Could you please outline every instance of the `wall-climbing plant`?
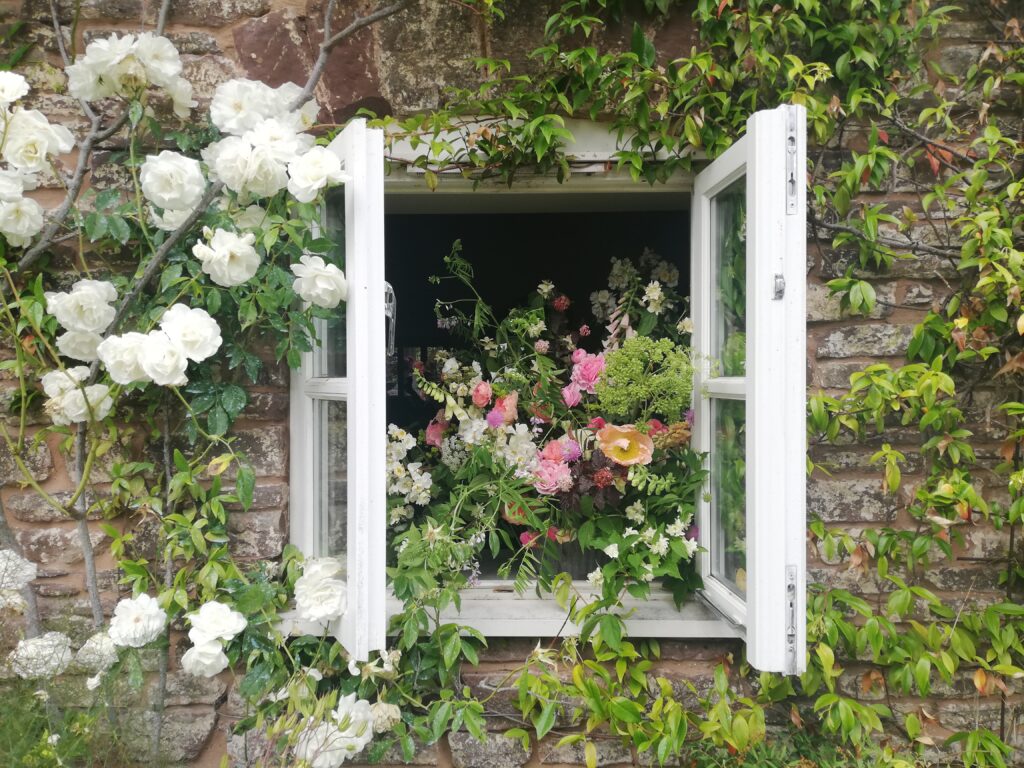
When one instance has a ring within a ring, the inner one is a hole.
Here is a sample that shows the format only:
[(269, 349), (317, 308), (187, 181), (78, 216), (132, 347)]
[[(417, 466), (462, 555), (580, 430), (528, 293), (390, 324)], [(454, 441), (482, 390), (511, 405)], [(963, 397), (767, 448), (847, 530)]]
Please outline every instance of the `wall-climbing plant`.
[[(822, 0), (752, 2), (699, 0), (693, 13), (700, 44), (676, 59), (655, 46), (659, 25), (688, 11), (670, 0), (645, 0), (643, 15), (620, 0), (572, 0), (551, 16), (528, 72), (514, 72), (508, 62), (483, 59), (480, 87), (453, 91), (443, 109), (402, 119), (380, 118), (399, 137), (411, 139), (429, 185), (449, 166), (476, 178), (551, 171), (569, 179), (567, 117), (607, 121), (620, 137), (619, 165), (650, 184), (692, 167), (699, 152), (714, 157), (736, 140), (752, 111), (784, 102), (804, 103), (818, 150), (809, 169), (813, 234), (850, 258), (849, 269), (830, 286), (851, 313), (870, 313), (879, 300), (869, 279), (901, 259), (942, 260), (958, 270), (943, 299), (916, 327), (905, 366), (871, 365), (853, 376), (848, 395), (812, 395), (807, 416), (812, 442), (882, 436), (875, 458), (889, 493), (903, 488), (906, 454), (888, 434), (903, 428), (919, 431), (924, 473), (907, 506), (914, 528), (876, 527), (855, 534), (814, 523), (809, 533), (829, 558), (842, 557), (881, 587), (874, 602), (833, 586), (815, 585), (809, 603), (810, 670), (798, 679), (747, 675), (740, 659), (716, 672), (713, 690), (695, 708), (652, 671), (659, 644), (633, 641), (611, 629), (537, 650), (503, 682), (516, 688), (517, 738), (560, 733), (596, 766), (596, 739), (617, 738), (663, 762), (678, 758), (688, 738), (699, 736), (731, 753), (761, 754), (769, 707), (786, 707), (797, 729), (814, 722), (878, 762), (908, 765), (876, 736), (894, 721), (912, 743), (933, 744), (926, 713), (897, 713), (884, 702), (894, 693), (928, 695), (935, 683), (969, 669), (979, 694), (1004, 696), (1024, 670), (1024, 611), (1018, 603), (1022, 567), (1015, 551), (1024, 493), (1022, 265), (1021, 25), (1001, 2), (974, 10), (992, 24), (990, 48), (963, 74), (943, 73), (928, 51), (955, 9), (926, 2)], [(141, 685), (140, 645), (166, 646), (166, 621), (188, 617), (194, 635), (187, 668), (206, 675), (235, 663), (246, 671), (242, 692), (258, 709), (238, 727), (260, 729), (262, 756), (270, 763), (304, 758), (315, 765), (337, 765), (380, 735), (369, 753), (377, 757), (395, 741), (408, 757), (416, 746), (462, 728), (482, 738), (492, 697), (475, 697), (461, 684), (460, 667), (477, 659), (485, 638), (436, 619), (457, 593), (420, 591), (397, 621), (398, 647), (369, 664), (347, 664), (340, 646), (324, 636), (281, 637), (276, 621), (290, 594), (310, 610), (335, 614), (337, 567), (287, 552), (282, 564), (241, 570), (227, 553), (226, 504), (252, 502), (253, 475), (226, 435), (247, 401), (242, 383), (260, 372), (257, 337), (271, 335), (276, 356), (292, 363), (309, 346), (313, 311), (292, 310), (295, 294), (326, 304), (342, 290), (333, 272), (307, 254), (330, 252), (330, 243), (314, 234), (315, 199), (342, 174), (313, 148), (305, 105), (333, 42), (329, 29), (310, 84), (269, 97), (255, 85), (233, 85), (206, 126), (165, 128), (192, 106), (162, 37), (107, 41), (95, 54), (116, 58), (116, 75), (68, 61), (72, 88), (92, 128), (79, 144), (82, 157), (123, 128), (130, 191), (81, 195), (84, 171), (70, 177), (68, 201), (46, 223), (22, 194), (22, 175), (6, 174), (0, 228), (6, 240), (1, 331), (14, 356), (1, 365), (18, 380), (12, 422), (2, 432), (27, 481), (39, 395), (34, 379), (48, 370), (48, 414), (80, 474), (70, 502), (39, 494), (79, 523), (89, 564), (88, 513), (154, 515), (163, 533), (157, 558), (136, 553), (130, 533), (107, 528), (126, 581), (136, 592), (78, 663), (93, 668), (97, 688), (119, 673)], [(964, 526), (979, 517), (1010, 531), (1003, 602), (984, 606), (944, 601), (926, 587), (928, 568), (952, 556)], [(973, 393), (994, 380), (1000, 385), (1007, 429), (996, 474), (1010, 501), (986, 502), (981, 491), (976, 445), (965, 414)], [(71, 255), (79, 271), (112, 274), (109, 284), (85, 283), (77, 299), (52, 299), (55, 243), (68, 235), (83, 246)], [(70, 650), (58, 636), (33, 637), (12, 661), (30, 676), (50, 676), (68, 665)], [(1006, 765), (1008, 733), (980, 727), (953, 735), (966, 765)], [(38, 171), (69, 138), (55, 130), (40, 151), (9, 142), (2, 155), (16, 170)], [(128, 328), (188, 339), (190, 353), (145, 354), (120, 332)], [(111, 492), (100, 502), (89, 501), (90, 470), (114, 448), (135, 456), (113, 463)], [(249, 99), (291, 103), (263, 133), (251, 134)], [(861, 689), (886, 695), (867, 703), (839, 684), (850, 660), (871, 661)], [(106, 260), (126, 248), (141, 266), (131, 281)], [(27, 571), (8, 557), (3, 589), (23, 588)], [(552, 591), (578, 619), (587, 611), (557, 582)], [(104, 622), (94, 570), (88, 585), (96, 628)], [(204, 309), (221, 336), (198, 315), (165, 315), (180, 303)], [(610, 27), (631, 29), (629, 50), (614, 47)], [(98, 334), (122, 338), (119, 349), (95, 353)], [(489, 19), (501, 18), (501, 2), (471, 3)], [(319, 292), (289, 275), (321, 278), (335, 288)], [(96, 112), (92, 102), (114, 96), (115, 113)], [(9, 105), (21, 98), (17, 81), (4, 80)], [(67, 356), (105, 366), (66, 368)], [(173, 142), (179, 154), (148, 164)], [(227, 187), (224, 209), (210, 206)]]

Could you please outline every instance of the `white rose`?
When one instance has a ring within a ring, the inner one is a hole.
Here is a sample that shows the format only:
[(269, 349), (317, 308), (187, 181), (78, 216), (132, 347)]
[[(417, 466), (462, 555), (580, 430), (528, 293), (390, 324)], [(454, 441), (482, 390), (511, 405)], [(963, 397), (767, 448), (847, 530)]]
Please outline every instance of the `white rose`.
[(91, 636), (81, 647), (74, 658), (79, 665), (93, 672), (104, 672), (112, 667), (118, 660), (117, 648), (107, 633), (100, 632)]
[(202, 263), (202, 268), (211, 278), (213, 282), (224, 287), (230, 287), (243, 284), (255, 275), (261, 260), (253, 245), (256, 237), (251, 233), (240, 235), (218, 228), (212, 235), (206, 229), (206, 234), (210, 244), (199, 242), (193, 247), (193, 253)]
[(24, 191), (35, 189), (37, 185), (37, 179), (32, 175), (16, 169), (0, 169), (0, 201), (7, 202), (15, 202), (21, 199)]
[(15, 649), (8, 657), (8, 662), (15, 673), (23, 679), (51, 678), (64, 672), (70, 664), (72, 657), (69, 638), (65, 634), (57, 632), (48, 632), (39, 637), (20, 641)]
[(182, 64), (177, 50), (168, 38), (147, 32), (139, 35), (134, 48), (135, 56), (142, 62), (149, 80), (154, 85), (166, 88), (171, 85), (182, 70)]
[(56, 338), (56, 345), (60, 354), (79, 361), (92, 362), (97, 359), (97, 348), (103, 338), (97, 333), (78, 331), (68, 331)]
[(224, 604), (217, 601), (211, 601), (202, 605), (198, 611), (189, 617), (192, 627), (189, 633), (190, 638), (197, 646), (212, 640), (221, 640), (229, 642), (247, 627), (247, 620), (241, 613)]
[[(315, 99), (309, 99), (297, 110), (289, 112), (286, 119), (294, 124), (297, 130), (304, 131), (316, 124), (320, 106)], [(288, 82), (274, 90), (279, 104), (283, 107), (290, 107), (302, 94), (303, 88), (292, 82)]]
[(104, 419), (109, 413), (113, 405), (112, 399), (109, 395), (109, 389), (106, 385), (94, 384), (85, 387), (72, 389), (56, 398), (52, 398), (45, 403), (44, 408), (55, 425), (66, 425), (85, 422), (92, 418), (98, 421)]
[(160, 321), (160, 327), (168, 336), (184, 353), (189, 360), (200, 362), (212, 356), (219, 348), (222, 342), (219, 324), (204, 310), (199, 308), (191, 308), (182, 304), (176, 304), (166, 310)]
[(213, 143), (203, 149), (201, 153), (204, 161), (209, 168), (211, 177), (221, 182), (232, 191), (241, 194), (248, 179), (250, 157), (252, 153), (252, 146), (242, 138), (234, 136), (229, 136), (221, 140)]
[(90, 371), (87, 366), (77, 366), (63, 370), (54, 370), (41, 377), (41, 381), (45, 394), (50, 398), (56, 398), (78, 387), (79, 383), (88, 379)]
[(158, 155), (148, 155), (140, 171), (140, 180), (142, 191), (148, 201), (161, 208), (175, 210), (194, 209), (202, 197), (205, 187), (205, 181), (198, 161), (165, 149)]
[(36, 564), (27, 560), (14, 551), (5, 549), (0, 551), (0, 591), (20, 591), (36, 578), (38, 570)]
[(125, 385), (140, 381), (151, 381), (150, 377), (146, 373), (140, 362), (142, 351), (149, 342), (148, 337), (144, 334), (136, 332), (130, 332), (122, 335), (111, 336), (101, 342), (97, 348), (98, 357), (105, 367), (112, 380), (119, 384)]
[(294, 749), (294, 755), (297, 760), (304, 761), (312, 768), (339, 768), (350, 755), (348, 739), (344, 738), (333, 723), (317, 723), (310, 719), (302, 729), (297, 739)]
[(11, 245), (17, 247), (23, 247), (29, 244), (32, 238), (41, 231), (44, 223), (42, 207), (35, 201), (29, 198), (20, 198), (13, 201), (0, 202), (0, 231)]
[(321, 622), (332, 620), (341, 616), (347, 608), (347, 584), (339, 578), (341, 569), (339, 562), (332, 558), (321, 558), (305, 562), (302, 576), (296, 581), (295, 588), (296, 607), (300, 617), (306, 620)]
[(288, 167), (288, 190), (299, 202), (311, 202), (323, 188), (332, 183), (339, 183), (348, 179), (342, 170), (340, 159), (335, 153), (322, 146), (317, 146), (292, 161)]
[(373, 720), (373, 731), (378, 734), (386, 733), (394, 728), (401, 720), (401, 711), (398, 706), (387, 702), (377, 701), (370, 707)]
[(22, 75), (8, 71), (0, 71), (0, 106), (5, 106), (24, 97), (29, 91), (29, 86), (26, 79)]
[(261, 229), (267, 217), (267, 213), (266, 209), (258, 205), (254, 204), (233, 215), (233, 220), (237, 228), (243, 230), (257, 230)]
[(182, 349), (163, 331), (151, 331), (147, 336), (147, 342), (141, 347), (138, 363), (149, 379), (161, 386), (182, 386), (188, 382), (186, 374), (188, 359)]
[(243, 135), (243, 139), (247, 141), (255, 148), (265, 148), (275, 161), (286, 164), (292, 161), (303, 152), (312, 147), (314, 140), (312, 136), (297, 132), (293, 124), (271, 117), (261, 121)]
[(249, 160), (248, 170), (245, 183), (242, 191), (246, 192), (257, 197), (267, 197), (275, 195), (287, 186), (288, 180), (285, 163), (276, 159), (274, 150), (267, 146), (253, 147)]
[(194, 645), (185, 652), (181, 659), (181, 666), (188, 674), (198, 677), (211, 677), (223, 671), (228, 666), (228, 660), (220, 643), (214, 639)]
[(144, 593), (130, 599), (122, 599), (115, 608), (108, 632), (111, 639), (116, 646), (140, 648), (158, 638), (162, 633), (167, 620), (167, 615), (159, 606), (157, 600)]
[(48, 292), (44, 294), (47, 301), (47, 311), (56, 317), (59, 324), (68, 330), (101, 333), (108, 327), (115, 317), (116, 311), (110, 304), (118, 296), (113, 284), (105, 281), (81, 280), (73, 284), (71, 292)]
[(7, 124), (7, 130), (2, 153), (3, 158), (14, 167), (26, 171), (34, 172), (46, 170), (50, 164), (50, 156), (69, 152), (74, 146), (74, 138), (68, 129), (61, 125), (52, 125), (40, 111), (17, 109), (11, 116)]
[(293, 286), (294, 291), (304, 300), (317, 306), (330, 309), (337, 307), (340, 302), (347, 300), (347, 281), (343, 272), (335, 265), (326, 263), (320, 256), (302, 255), (299, 263), (290, 265), (291, 270), (296, 276)]
[(373, 739), (373, 716), (370, 704), (367, 700), (358, 699), (356, 693), (352, 693), (339, 698), (337, 706), (332, 715), (344, 737), (350, 741), (349, 748), (350, 753), (354, 754), (361, 751)]
[(162, 231), (172, 232), (178, 229), (194, 211), (194, 209), (176, 210), (169, 209), (164, 210), (162, 214), (157, 213), (154, 208), (149, 208), (149, 217), (152, 224)]
[(65, 68), (65, 73), (68, 79), (67, 86), (69, 94), (78, 99), (85, 101), (93, 101), (109, 97), (114, 95), (113, 85), (107, 80), (101, 77), (99, 70), (84, 57), (79, 57), (77, 61)]
[(191, 82), (182, 77), (177, 77), (170, 84), (167, 89), (172, 101), (172, 108), (175, 115), (181, 119), (185, 119), (189, 117), (193, 107), (197, 106), (198, 102), (193, 97), (193, 87)]
[(215, 126), (224, 133), (240, 136), (265, 118), (282, 111), (287, 105), (280, 104), (273, 89), (261, 82), (244, 79), (235, 79), (221, 84), (216, 89), (210, 105), (210, 117)]
[(135, 35), (129, 34), (122, 36), (113, 34), (108, 37), (94, 40), (87, 45), (84, 58), (100, 72), (109, 72), (126, 57), (132, 54), (136, 41)]

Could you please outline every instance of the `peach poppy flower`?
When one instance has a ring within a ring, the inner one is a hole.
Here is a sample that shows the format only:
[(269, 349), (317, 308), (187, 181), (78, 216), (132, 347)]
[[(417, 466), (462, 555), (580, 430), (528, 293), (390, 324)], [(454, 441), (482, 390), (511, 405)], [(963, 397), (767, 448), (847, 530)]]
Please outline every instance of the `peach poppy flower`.
[(632, 424), (618, 426), (614, 425), (607, 425), (598, 431), (597, 438), (600, 449), (605, 456), (615, 463), (624, 466), (649, 464), (652, 459), (654, 447), (652, 439), (647, 435), (641, 433)]

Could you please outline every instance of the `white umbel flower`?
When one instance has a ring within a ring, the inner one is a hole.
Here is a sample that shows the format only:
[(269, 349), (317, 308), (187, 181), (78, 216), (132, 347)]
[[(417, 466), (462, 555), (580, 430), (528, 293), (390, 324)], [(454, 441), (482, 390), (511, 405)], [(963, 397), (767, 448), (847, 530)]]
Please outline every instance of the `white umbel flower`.
[(116, 646), (140, 648), (157, 639), (163, 631), (167, 620), (167, 615), (159, 606), (157, 600), (144, 593), (133, 598), (120, 600), (115, 609), (108, 632), (111, 639)]

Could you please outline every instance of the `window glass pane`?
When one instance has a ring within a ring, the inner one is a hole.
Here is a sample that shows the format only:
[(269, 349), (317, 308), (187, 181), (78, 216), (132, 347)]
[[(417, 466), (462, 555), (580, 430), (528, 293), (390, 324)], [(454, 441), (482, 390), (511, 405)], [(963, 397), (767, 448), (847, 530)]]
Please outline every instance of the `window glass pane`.
[(746, 238), (745, 199), (746, 181), (745, 177), (734, 182), (714, 198), (711, 211), (713, 260), (715, 280), (714, 335), (713, 348), (715, 359), (720, 365), (719, 376), (745, 376), (746, 335), (745, 330), (746, 292)]
[(746, 563), (745, 540), (746, 530), (745, 475), (745, 402), (741, 400), (712, 399), (714, 434), (713, 465), (711, 473), (712, 492), (711, 573), (739, 596), (746, 596)]
[[(332, 316), (320, 324), (320, 333), (323, 344), (318, 375), (325, 377), (346, 377), (346, 359), (345, 326), (346, 303), (342, 302), (332, 313)], [(342, 188), (328, 195), (325, 202), (325, 237), (335, 245), (330, 253), (322, 254), (325, 261), (336, 264), (340, 269), (345, 270), (344, 246), (344, 189)]]
[(319, 509), (321, 524), (322, 554), (339, 556), (344, 561), (347, 539), (347, 433), (346, 402), (340, 401), (318, 400), (316, 404), (316, 425), (320, 459), (318, 466)]

